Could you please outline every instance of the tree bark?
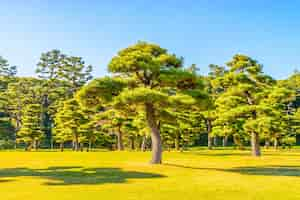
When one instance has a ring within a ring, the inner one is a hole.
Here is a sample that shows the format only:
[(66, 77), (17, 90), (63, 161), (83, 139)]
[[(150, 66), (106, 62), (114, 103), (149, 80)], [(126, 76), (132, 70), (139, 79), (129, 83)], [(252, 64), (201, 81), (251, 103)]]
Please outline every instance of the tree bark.
[(145, 152), (143, 151), (146, 151), (146, 145), (147, 137), (144, 135), (142, 139), (141, 150), (141, 151)]
[(92, 149), (92, 140), (90, 138), (88, 146), (88, 151), (91, 151)]
[(218, 146), (218, 140), (217, 136), (214, 136), (213, 139), (214, 146)]
[(152, 152), (152, 158), (150, 162), (152, 164), (161, 164), (162, 162), (162, 145), (160, 133), (159, 126), (156, 119), (155, 115), (155, 111), (154, 106), (152, 103), (147, 103), (145, 104), (146, 116), (148, 125), (151, 130)]
[(175, 142), (175, 147), (176, 151), (179, 151), (180, 149), (180, 144), (179, 146), (180, 140), (180, 138), (179, 133), (176, 133)]
[[(252, 155), (257, 157), (261, 155), (259, 140), (259, 134), (254, 131), (252, 131), (251, 134), (251, 141)], [(247, 100), (249, 105), (254, 105), (254, 101), (251, 97), (250, 93), (247, 90), (246, 92)], [(257, 118), (257, 113), (256, 111), (252, 111), (252, 119), (256, 120)]]
[(270, 143), (269, 139), (266, 139), (265, 142), (265, 148), (268, 149), (270, 145)]
[(207, 137), (208, 141), (208, 149), (212, 149), (212, 144), (211, 129), (212, 129), (211, 120), (207, 119), (206, 121), (207, 131), (208, 139)]
[(225, 147), (227, 146), (228, 140), (228, 136), (225, 135), (223, 138), (222, 144), (223, 142), (222, 146)]
[(130, 140), (131, 145), (129, 146), (131, 146), (131, 150), (135, 150), (135, 138), (133, 137), (131, 137)]
[(278, 149), (278, 140), (276, 136), (274, 139), (274, 148), (277, 149)]
[(64, 142), (61, 142), (60, 145), (60, 151), (63, 152), (64, 150)]
[(244, 149), (243, 144), (239, 136), (235, 135), (233, 135), (233, 140), (235, 145), (237, 145), (237, 147), (239, 150), (243, 150)]
[(123, 151), (124, 150), (123, 139), (123, 134), (121, 130), (121, 126), (118, 127), (117, 136), (117, 148), (119, 151)]
[(35, 151), (39, 150), (38, 149), (38, 140), (35, 139), (33, 142), (33, 146)]
[(74, 151), (79, 151), (79, 147), (78, 136), (75, 136), (74, 147)]
[(84, 150), (84, 143), (83, 142), (79, 142), (79, 148), (82, 153)]
[(29, 142), (28, 146), (24, 149), (27, 151), (31, 151), (33, 145), (33, 141)]
[(251, 143), (252, 151), (252, 155), (257, 157), (261, 155), (260, 149), (259, 138), (259, 134), (255, 132), (252, 132), (251, 135)]

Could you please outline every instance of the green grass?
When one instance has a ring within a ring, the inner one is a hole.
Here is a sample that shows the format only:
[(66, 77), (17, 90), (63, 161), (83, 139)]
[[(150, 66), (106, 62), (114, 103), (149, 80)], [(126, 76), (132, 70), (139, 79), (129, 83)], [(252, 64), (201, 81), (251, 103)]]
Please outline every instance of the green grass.
[(164, 152), (164, 165), (148, 165), (150, 153), (134, 152), (5, 152), (0, 152), (0, 198), (6, 200), (42, 200), (80, 200), (84, 199), (91, 200), (97, 199), (114, 200), (154, 200), (191, 200), (195, 199), (212, 200), (292, 200), (300, 199), (300, 149), (280, 151), (269, 150), (260, 158), (254, 158), (250, 156), (248, 151), (224, 150), (216, 150), (212, 151), (202, 150), (181, 153), (171, 152)]

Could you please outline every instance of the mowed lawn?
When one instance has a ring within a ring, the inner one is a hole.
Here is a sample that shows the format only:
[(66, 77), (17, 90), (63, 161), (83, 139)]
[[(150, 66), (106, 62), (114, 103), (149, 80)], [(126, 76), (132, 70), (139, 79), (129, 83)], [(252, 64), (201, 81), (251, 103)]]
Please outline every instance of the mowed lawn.
[(84, 200), (98, 200), (102, 199), (109, 200), (154, 200), (190, 200), (194, 199), (213, 200), (295, 200), (300, 199), (300, 150), (263, 152), (262, 158), (254, 158), (250, 156), (248, 151), (222, 150), (201, 150), (190, 152), (164, 152), (164, 165), (149, 165), (150, 153), (134, 152), (0, 152), (0, 198), (4, 200)]

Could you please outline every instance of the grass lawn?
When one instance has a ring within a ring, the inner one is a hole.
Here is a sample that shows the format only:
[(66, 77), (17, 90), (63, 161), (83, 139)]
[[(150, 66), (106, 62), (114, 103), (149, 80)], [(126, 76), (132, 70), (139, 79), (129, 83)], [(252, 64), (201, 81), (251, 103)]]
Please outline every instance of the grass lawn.
[(248, 151), (223, 150), (208, 151), (202, 150), (182, 153), (164, 152), (164, 164), (154, 166), (147, 164), (151, 153), (133, 152), (16, 152), (0, 152), (0, 198), (4, 200), (92, 200), (96, 199), (113, 200), (166, 200), (202, 200), (295, 200), (300, 199), (300, 149), (287, 151), (265, 151), (263, 157), (259, 158), (250, 157)]

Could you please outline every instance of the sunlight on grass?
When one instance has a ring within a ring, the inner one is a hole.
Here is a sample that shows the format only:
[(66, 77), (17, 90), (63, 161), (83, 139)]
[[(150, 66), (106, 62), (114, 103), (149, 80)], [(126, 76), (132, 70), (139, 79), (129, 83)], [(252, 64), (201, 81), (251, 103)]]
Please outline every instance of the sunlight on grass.
[(0, 164), (0, 195), (4, 200), (27, 199), (36, 200), (42, 198), (46, 200), (55, 198), (64, 200), (91, 199), (161, 199), (170, 199), (174, 200), (191, 199), (221, 200), (226, 199), (236, 200), (240, 199), (247, 200), (273, 200), (300, 199), (300, 185), (296, 183), (300, 182), (300, 150), (282, 151), (271, 151), (264, 152), (264, 156), (260, 158), (254, 158), (250, 156), (248, 151), (224, 150), (201, 150), (181, 153), (173, 152), (164, 152), (164, 165), (148, 165), (150, 153), (134, 152), (62, 152), (26, 152), (0, 152), (2, 160)]

